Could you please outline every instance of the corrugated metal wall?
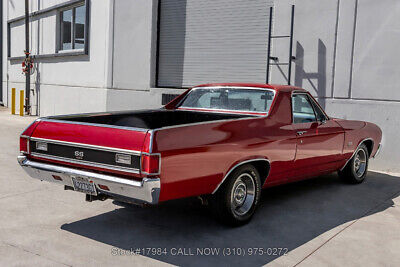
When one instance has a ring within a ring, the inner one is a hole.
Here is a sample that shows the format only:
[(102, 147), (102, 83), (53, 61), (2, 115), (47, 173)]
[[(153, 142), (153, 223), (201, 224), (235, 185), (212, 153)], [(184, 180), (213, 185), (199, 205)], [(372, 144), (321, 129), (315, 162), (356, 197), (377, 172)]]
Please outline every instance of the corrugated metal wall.
[(160, 25), (158, 71), (158, 87), (189, 87), (197, 84), (213, 82), (256, 82), (265, 83), (266, 75), (268, 37), (269, 19), (269, 9), (273, 4), (273, 0), (160, 0)]

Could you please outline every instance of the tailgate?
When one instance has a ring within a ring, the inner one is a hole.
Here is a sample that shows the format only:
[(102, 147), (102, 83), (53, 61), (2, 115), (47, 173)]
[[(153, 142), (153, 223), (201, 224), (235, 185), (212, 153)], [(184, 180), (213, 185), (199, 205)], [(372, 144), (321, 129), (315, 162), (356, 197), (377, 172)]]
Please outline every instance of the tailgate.
[(76, 166), (85, 166), (85, 168), (128, 174), (140, 174), (140, 156), (148, 129), (131, 129), (123, 127), (91, 125), (87, 123), (72, 123), (48, 120), (42, 120), (34, 131), (30, 138), (29, 147), (29, 153), (30, 157), (45, 161), (54, 161)]

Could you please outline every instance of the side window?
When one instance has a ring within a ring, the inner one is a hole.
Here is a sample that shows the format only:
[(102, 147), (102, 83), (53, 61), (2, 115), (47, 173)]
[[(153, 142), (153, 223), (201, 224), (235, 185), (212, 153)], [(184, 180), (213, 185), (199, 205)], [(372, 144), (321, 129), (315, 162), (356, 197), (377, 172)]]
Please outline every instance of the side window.
[(313, 107), (318, 121), (326, 121), (328, 119), (321, 109), (320, 108), (313, 99), (312, 101), (311, 100), (312, 104)]
[(317, 121), (316, 118), (313, 108), (307, 95), (305, 94), (294, 94), (292, 98), (293, 123), (306, 123), (313, 122)]

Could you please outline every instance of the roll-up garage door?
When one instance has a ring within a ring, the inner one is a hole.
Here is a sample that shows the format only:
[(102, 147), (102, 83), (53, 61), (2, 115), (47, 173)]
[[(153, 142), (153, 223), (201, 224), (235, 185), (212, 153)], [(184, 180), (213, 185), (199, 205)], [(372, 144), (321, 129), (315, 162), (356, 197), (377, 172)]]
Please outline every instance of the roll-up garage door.
[(273, 0), (160, 0), (160, 17), (157, 83), (159, 87), (175, 87), (179, 88), (190, 87), (198, 84), (214, 82), (256, 82), (265, 83), (266, 74), (269, 20), (269, 9), (273, 4)]

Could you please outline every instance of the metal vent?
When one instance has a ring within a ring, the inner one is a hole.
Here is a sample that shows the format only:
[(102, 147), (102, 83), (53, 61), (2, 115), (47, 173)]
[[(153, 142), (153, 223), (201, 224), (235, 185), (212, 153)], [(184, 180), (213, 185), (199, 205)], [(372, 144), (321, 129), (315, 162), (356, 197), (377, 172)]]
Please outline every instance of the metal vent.
[(178, 96), (180, 95), (178, 94), (162, 94), (162, 105), (165, 105), (172, 101), (172, 100)]

